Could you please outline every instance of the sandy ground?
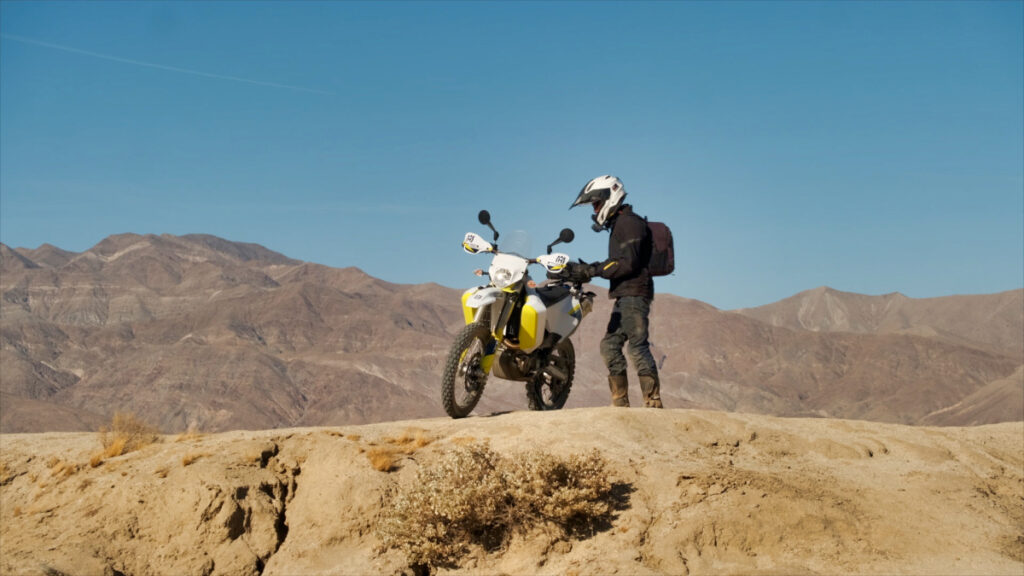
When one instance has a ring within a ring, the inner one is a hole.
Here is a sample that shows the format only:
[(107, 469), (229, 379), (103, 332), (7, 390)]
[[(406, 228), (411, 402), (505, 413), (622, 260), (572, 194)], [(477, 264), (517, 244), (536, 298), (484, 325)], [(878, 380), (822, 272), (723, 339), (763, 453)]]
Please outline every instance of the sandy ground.
[[(388, 492), (414, 480), (416, 469), (459, 445), (482, 440), (506, 456), (537, 447), (559, 456), (599, 449), (624, 499), (609, 528), (583, 539), (561, 540), (540, 534), (517, 537), (503, 549), (466, 558), (459, 571), (493, 574), (936, 574), (1024, 575), (1024, 422), (965, 428), (927, 428), (827, 419), (784, 419), (755, 415), (685, 410), (591, 408), (548, 413), (518, 412), (459, 420), (433, 419), (347, 427), (234, 432), (186, 437), (168, 436), (138, 451), (90, 466), (90, 457), (100, 449), (97, 433), (0, 435), (0, 574), (265, 574), (269, 575), (396, 574), (408, 568), (399, 551), (380, 551), (374, 528)], [(381, 472), (371, 466), (368, 453), (392, 440), (412, 435), (430, 441), (401, 457), (393, 471)]]

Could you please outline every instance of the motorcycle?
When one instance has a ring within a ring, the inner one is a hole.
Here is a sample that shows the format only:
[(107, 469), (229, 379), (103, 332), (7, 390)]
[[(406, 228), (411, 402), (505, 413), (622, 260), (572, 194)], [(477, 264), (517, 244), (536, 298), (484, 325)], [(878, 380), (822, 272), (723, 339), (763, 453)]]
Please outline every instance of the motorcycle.
[[(469, 289), (462, 294), (462, 307), (466, 324), (457, 336), (448, 354), (442, 379), (442, 405), (451, 418), (464, 418), (476, 407), (489, 376), (525, 383), (528, 406), (530, 410), (557, 410), (563, 407), (569, 395), (575, 371), (575, 352), (570, 338), (582, 319), (592, 310), (595, 293), (583, 291), (583, 279), (564, 274), (571, 265), (567, 254), (551, 252), (554, 245), (572, 242), (574, 235), (572, 229), (564, 228), (556, 240), (547, 246), (547, 254), (531, 258), (512, 252), (500, 252), (497, 243), (499, 234), (492, 224), (488, 211), (482, 210), (477, 218), (493, 232), (493, 244), (473, 233), (465, 234), (463, 249), (470, 254), (494, 254), (488, 271), (477, 270), (476, 274), (491, 279), (487, 285)], [(540, 264), (547, 270), (550, 283), (538, 285), (529, 277), (528, 270), (530, 264)]]

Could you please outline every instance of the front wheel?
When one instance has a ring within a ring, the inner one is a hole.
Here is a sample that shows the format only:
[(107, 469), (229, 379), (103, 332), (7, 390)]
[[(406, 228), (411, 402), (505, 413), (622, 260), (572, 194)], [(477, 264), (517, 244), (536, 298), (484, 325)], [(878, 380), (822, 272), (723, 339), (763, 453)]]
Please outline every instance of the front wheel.
[(546, 366), (540, 370), (534, 378), (525, 384), (529, 410), (557, 410), (562, 408), (567, 400), (574, 377), (575, 363), (575, 357), (573, 344), (567, 337), (557, 343), (548, 356)]
[(464, 327), (459, 333), (448, 354), (442, 380), (442, 404), (447, 414), (453, 418), (462, 418), (468, 415), (476, 406), (482, 394), (488, 374), (482, 369), (482, 361), (491, 336), (488, 327), (479, 323), (473, 323)]

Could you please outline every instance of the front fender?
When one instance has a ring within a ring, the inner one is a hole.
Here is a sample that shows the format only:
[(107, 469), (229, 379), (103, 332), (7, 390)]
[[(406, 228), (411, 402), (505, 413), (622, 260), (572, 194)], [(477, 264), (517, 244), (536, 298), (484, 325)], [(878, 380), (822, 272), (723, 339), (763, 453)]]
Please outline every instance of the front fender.
[(493, 287), (477, 287), (466, 291), (462, 296), (462, 304), (465, 322), (469, 324), (475, 321), (477, 314), (477, 309), (481, 308), (495, 302), (502, 292), (500, 289)]
[(465, 306), (469, 308), (479, 308), (492, 303), (495, 302), (502, 293), (501, 289), (494, 287), (486, 287), (473, 292), (465, 301)]

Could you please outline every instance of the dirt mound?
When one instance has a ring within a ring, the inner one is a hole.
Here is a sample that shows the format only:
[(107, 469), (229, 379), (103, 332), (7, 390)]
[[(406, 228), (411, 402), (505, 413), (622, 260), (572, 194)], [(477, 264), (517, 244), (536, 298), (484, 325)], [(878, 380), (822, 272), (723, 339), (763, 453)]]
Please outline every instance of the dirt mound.
[(435, 419), (335, 428), (309, 428), (168, 437), (134, 452), (90, 465), (100, 447), (96, 433), (0, 435), (0, 573), (171, 574), (286, 574), (397, 573), (409, 567), (398, 550), (382, 550), (375, 527), (388, 510), (389, 497), (411, 486), (417, 472), (459, 447), (482, 442), (504, 457), (539, 448), (561, 457), (598, 450), (622, 500), (609, 524), (590, 534), (567, 538), (540, 531), (516, 537), (497, 548), (469, 553), (458, 569), (475, 573), (611, 574), (796, 573), (1021, 574), (1024, 569), (1024, 454), (1020, 451), (1024, 422), (968, 428), (919, 428), (845, 420), (793, 419), (702, 411), (592, 408), (550, 413), (515, 412), (460, 420)]

